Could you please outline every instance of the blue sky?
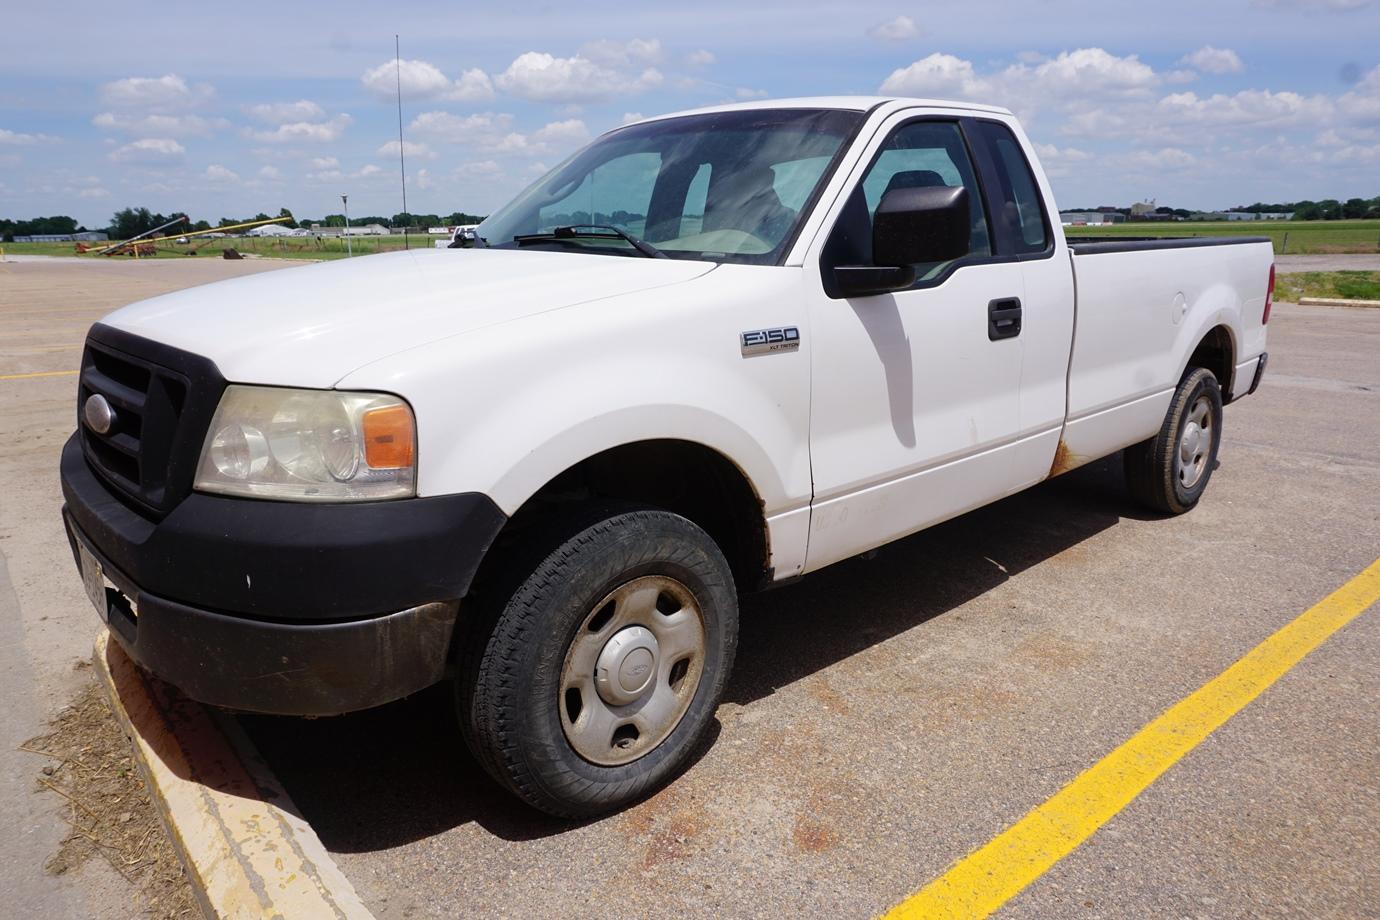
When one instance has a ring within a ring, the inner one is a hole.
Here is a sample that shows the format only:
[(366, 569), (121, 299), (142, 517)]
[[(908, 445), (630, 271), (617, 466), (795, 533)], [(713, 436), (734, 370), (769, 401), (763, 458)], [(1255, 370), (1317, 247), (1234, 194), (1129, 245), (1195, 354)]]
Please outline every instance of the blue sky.
[(340, 193), (351, 195), (351, 214), (399, 212), (393, 58), (393, 33), (401, 34), (410, 210), (488, 212), (590, 138), (633, 117), (737, 99), (880, 92), (996, 103), (1017, 111), (1041, 151), (1062, 207), (1125, 204), (1148, 197), (1180, 207), (1223, 207), (1266, 200), (1380, 195), (1380, 0), (1163, 0), (1153, 4), (1051, 0), (902, 3), (651, 3), (394, 4), (371, 2), (144, 5), (37, 3), (12, 6), (0, 24), (0, 216), (21, 218), (65, 212), (94, 227), (127, 204), (214, 220), (285, 208), (312, 218), (338, 209)]

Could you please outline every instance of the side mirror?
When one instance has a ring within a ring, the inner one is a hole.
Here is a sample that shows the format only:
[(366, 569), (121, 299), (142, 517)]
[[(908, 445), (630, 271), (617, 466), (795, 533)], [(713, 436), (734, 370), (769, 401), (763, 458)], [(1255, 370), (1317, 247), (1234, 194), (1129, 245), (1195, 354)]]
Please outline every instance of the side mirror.
[(835, 284), (842, 297), (867, 296), (904, 289), (915, 282), (915, 264), (943, 262), (968, 254), (971, 244), (970, 201), (965, 187), (941, 187), (894, 188), (883, 196), (873, 220), (873, 266), (840, 266), (834, 269)]
[(971, 242), (971, 218), (968, 192), (964, 187), (939, 187), (895, 188), (883, 196), (875, 215), (873, 229), (873, 262), (877, 265), (902, 265), (942, 262), (958, 258), (968, 253)]

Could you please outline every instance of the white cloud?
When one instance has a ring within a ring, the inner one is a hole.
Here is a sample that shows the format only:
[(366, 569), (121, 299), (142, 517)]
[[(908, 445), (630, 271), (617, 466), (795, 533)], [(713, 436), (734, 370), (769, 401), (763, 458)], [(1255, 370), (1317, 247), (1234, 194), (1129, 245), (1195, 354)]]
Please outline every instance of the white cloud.
[(569, 58), (558, 58), (542, 52), (527, 52), (518, 56), (494, 81), (500, 90), (530, 101), (556, 103), (580, 103), (602, 101), (617, 95), (635, 93), (661, 84), (664, 78), (657, 69), (649, 67), (636, 76), (604, 66), (578, 54)]
[(167, 74), (161, 77), (131, 77), (104, 84), (100, 92), (101, 97), (108, 105), (124, 108), (134, 108), (152, 111), (175, 111), (193, 107), (202, 104), (214, 95), (214, 89), (206, 84), (188, 84), (184, 78), (175, 74)]
[(716, 62), (716, 57), (712, 52), (706, 49), (700, 49), (689, 53), (686, 57), (687, 63), (692, 66), (699, 67), (711, 65)]
[(584, 122), (578, 119), (569, 119), (563, 121), (551, 122), (532, 134), (532, 139), (539, 144), (550, 144), (571, 146), (589, 141), (590, 134)]
[(1220, 49), (1210, 45), (1206, 45), (1180, 59), (1178, 63), (1203, 72), (1215, 74), (1238, 73), (1244, 70), (1244, 64), (1236, 52), (1230, 49)]
[(434, 65), (423, 60), (404, 60), (397, 62), (389, 61), (367, 70), (360, 79), (367, 90), (383, 99), (394, 99), (400, 85), (404, 97), (414, 99), (438, 99), (469, 102), (491, 99), (494, 94), (492, 82), (483, 70), (475, 68), (464, 71), (458, 79), (453, 81)]
[(921, 33), (913, 19), (905, 15), (899, 15), (892, 19), (876, 24), (867, 30), (868, 36), (876, 40), (890, 42), (899, 42), (915, 38)]
[(461, 116), (442, 111), (431, 111), (418, 114), (409, 125), (409, 132), (448, 144), (465, 144), (479, 146), (496, 144), (512, 130), (513, 118), (512, 114), (487, 112)]
[(260, 179), (269, 180), (277, 180), (281, 178), (281, 171), (277, 168), (271, 165), (265, 165), (259, 169), (257, 174)]
[(375, 164), (366, 164), (354, 173), (350, 175), (354, 178), (368, 179), (379, 176), (383, 174), (383, 170)]
[(434, 184), (429, 169), (423, 168), (417, 171), (414, 180), (415, 187), (421, 190), (427, 190), (432, 188)]
[(1380, 125), (1380, 66), (1376, 66), (1364, 76), (1353, 88), (1338, 99), (1338, 109), (1352, 123), (1360, 125)]
[(1191, 91), (1169, 95), (1161, 99), (1156, 108), (1161, 122), (1176, 125), (1210, 125), (1217, 128), (1232, 126), (1262, 126), (1274, 128), (1326, 122), (1333, 113), (1332, 101), (1323, 96), (1305, 96), (1291, 92), (1273, 92), (1266, 90), (1246, 90), (1231, 95), (1219, 94), (1201, 98)]
[[(406, 157), (421, 159), (434, 159), (438, 156), (431, 147), (424, 143), (406, 141), (402, 148)], [(376, 151), (377, 156), (397, 159), (399, 151), (399, 141), (391, 140), (380, 146)]]
[(457, 79), (448, 93), (443, 97), (451, 101), (468, 102), (486, 101), (493, 98), (495, 94), (491, 79), (483, 70), (476, 68), (465, 70)]
[(1034, 143), (1036, 152), (1047, 175), (1052, 178), (1061, 178), (1074, 173), (1076, 165), (1092, 159), (1092, 153), (1073, 147), (1060, 148), (1050, 144)]
[(462, 163), (454, 170), (455, 175), (461, 178), (474, 179), (489, 179), (496, 178), (502, 175), (503, 171), (499, 164), (493, 160)]
[(393, 98), (400, 87), (403, 94), (413, 98), (427, 98), (441, 95), (450, 88), (451, 82), (439, 68), (427, 61), (409, 60), (389, 61), (367, 70), (360, 79), (367, 90), (387, 100)]
[(246, 135), (255, 140), (271, 143), (320, 143), (337, 141), (353, 120), (348, 114), (341, 114), (325, 122), (296, 122), (283, 124), (272, 130), (247, 130)]
[(58, 138), (42, 134), (20, 133), (0, 128), (0, 145), (23, 146), (29, 146), (40, 144), (56, 143)]
[(113, 162), (140, 164), (164, 163), (180, 159), (185, 152), (185, 148), (175, 140), (168, 138), (148, 138), (138, 140), (118, 148), (108, 155)]
[(620, 126), (629, 124), (643, 120), (645, 117), (641, 112), (624, 112), (620, 121)]
[(481, 142), (476, 146), (496, 152), (529, 155), (543, 155), (554, 152), (564, 153), (587, 142), (590, 136), (586, 124), (577, 118), (550, 123), (529, 134), (510, 132), (497, 140), (491, 139)]
[(613, 67), (622, 67), (634, 65), (650, 65), (660, 63), (663, 56), (661, 42), (657, 39), (633, 39), (627, 42), (619, 42), (605, 39), (586, 43), (580, 50), (580, 55), (597, 64)]
[(79, 189), (77, 192), (78, 197), (86, 199), (95, 199), (108, 197), (110, 193), (105, 188), (99, 187)]
[(229, 127), (230, 123), (222, 118), (208, 118), (193, 114), (132, 114), (108, 111), (100, 113), (93, 117), (92, 124), (97, 127), (142, 137), (154, 136), (171, 137), (209, 137), (218, 131)]
[(1042, 93), (1067, 92), (1082, 94), (1093, 93), (1101, 95), (1142, 92), (1153, 88), (1159, 81), (1152, 68), (1140, 61), (1136, 55), (1119, 57), (1099, 48), (1086, 48), (1064, 53), (1033, 68), (1018, 66), (1007, 69), (1002, 76), (1006, 84), (1016, 83), (1028, 78), (1034, 81)]
[(756, 89), (744, 87), (740, 87), (735, 90), (734, 96), (740, 100), (749, 100), (753, 99), (764, 98), (769, 95), (768, 91), (763, 89)]
[(224, 166), (219, 164), (212, 164), (207, 167), (204, 173), (205, 178), (214, 182), (240, 182), (240, 177), (238, 174)]
[(312, 101), (303, 99), (293, 102), (262, 103), (246, 106), (244, 111), (253, 118), (262, 122), (273, 125), (301, 122), (317, 122), (325, 119), (326, 113), (320, 105)]
[(972, 64), (967, 61), (948, 54), (935, 53), (896, 70), (882, 82), (880, 89), (881, 93), (908, 96), (950, 97), (964, 99), (973, 99), (987, 95), (989, 88), (987, 82), (978, 78)]
[(340, 166), (338, 158), (333, 157), (323, 157), (311, 158), (310, 163), (311, 167), (316, 170), (336, 169)]
[(1156, 150), (1145, 150), (1137, 151), (1119, 158), (1118, 161), (1128, 169), (1135, 170), (1157, 171), (1186, 169), (1197, 164), (1198, 160), (1193, 154), (1175, 147), (1167, 147)]

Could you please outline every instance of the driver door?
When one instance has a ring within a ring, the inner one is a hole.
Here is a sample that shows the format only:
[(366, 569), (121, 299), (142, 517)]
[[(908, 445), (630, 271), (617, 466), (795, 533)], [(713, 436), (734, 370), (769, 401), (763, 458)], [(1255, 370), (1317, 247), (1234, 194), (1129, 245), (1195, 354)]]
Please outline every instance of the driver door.
[[(984, 200), (963, 127), (958, 119), (908, 114), (895, 115), (874, 137), (804, 263), (820, 267), (807, 295), (812, 351), (811, 458), (814, 488), (806, 571), (817, 569), (961, 513), (1019, 487), (1013, 456), (1021, 447), (1018, 440), (1023, 339), (1006, 328), (994, 337), (988, 305), (1017, 303), (1025, 296), (1020, 262), (994, 258)], [(916, 265), (916, 283), (908, 289), (882, 295), (845, 297), (833, 286), (833, 266), (871, 264), (871, 222), (882, 197), (888, 189), (934, 185), (967, 187), (973, 227), (968, 254), (953, 261)]]

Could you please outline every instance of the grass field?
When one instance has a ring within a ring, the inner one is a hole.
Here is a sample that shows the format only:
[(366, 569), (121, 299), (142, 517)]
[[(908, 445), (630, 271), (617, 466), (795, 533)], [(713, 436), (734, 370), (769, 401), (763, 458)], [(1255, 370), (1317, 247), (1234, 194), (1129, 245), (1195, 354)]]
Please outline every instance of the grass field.
[[(296, 259), (334, 259), (347, 257), (346, 241), (342, 238), (324, 237), (319, 240), (311, 237), (253, 237), (204, 239), (193, 237), (188, 245), (177, 245), (170, 242), (158, 244), (157, 258), (220, 257), (223, 249), (232, 248), (243, 254)], [(0, 248), (10, 254), (68, 256), (77, 255), (73, 243), (0, 243)], [(404, 239), (401, 235), (380, 237), (351, 237), (350, 243), (356, 256), (404, 249)], [(438, 237), (421, 234), (410, 234), (407, 241), (410, 248), (431, 248)], [(108, 258), (129, 259), (133, 256), (119, 255)], [(109, 244), (96, 244), (97, 249)]]
[(1303, 297), (1338, 298), (1353, 300), (1380, 300), (1380, 272), (1352, 271), (1312, 272), (1292, 274), (1281, 274), (1277, 278), (1275, 299), (1282, 301), (1296, 302)]
[(1380, 220), (1349, 220), (1343, 221), (1189, 222), (1159, 223), (1131, 223), (1097, 227), (1065, 227), (1066, 235), (1073, 240), (1079, 237), (1164, 237), (1223, 236), (1265, 236), (1271, 238), (1276, 253), (1306, 254), (1355, 253), (1380, 252)]

